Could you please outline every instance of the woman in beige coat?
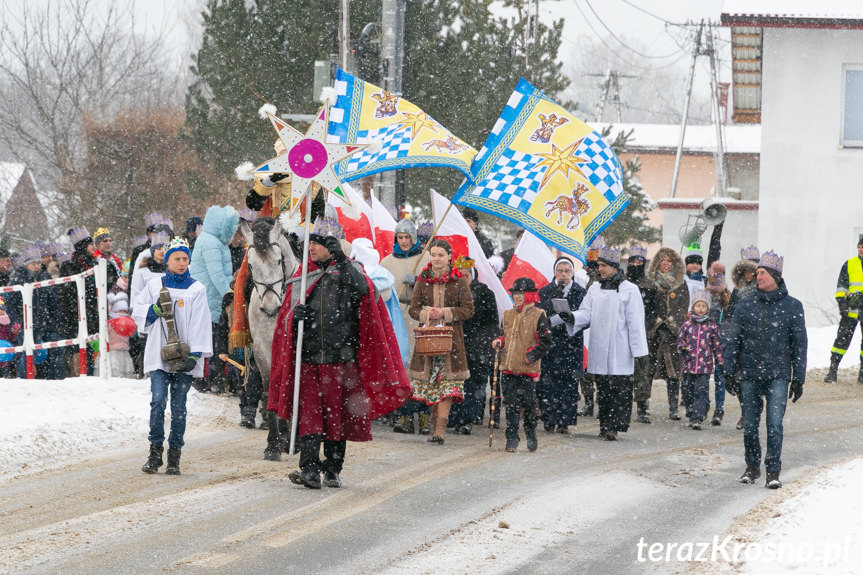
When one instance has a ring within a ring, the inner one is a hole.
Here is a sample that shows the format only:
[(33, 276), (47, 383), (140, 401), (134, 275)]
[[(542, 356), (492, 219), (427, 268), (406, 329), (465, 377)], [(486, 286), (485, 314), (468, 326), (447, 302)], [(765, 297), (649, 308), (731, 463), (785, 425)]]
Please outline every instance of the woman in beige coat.
[(419, 275), (412, 296), (409, 312), (410, 316), (424, 325), (450, 325), (453, 329), (453, 344), (450, 353), (440, 356), (420, 356), (414, 351), (407, 371), (412, 381), (414, 398), (430, 405), (432, 434), (428, 441), (439, 444), (444, 442), (450, 407), (453, 401), (463, 402), (463, 381), (469, 377), (464, 341), (462, 322), (473, 316), (474, 308), (470, 287), (470, 279), (452, 266), (452, 249), (448, 242), (437, 239), (430, 243), (429, 251), (431, 262)]

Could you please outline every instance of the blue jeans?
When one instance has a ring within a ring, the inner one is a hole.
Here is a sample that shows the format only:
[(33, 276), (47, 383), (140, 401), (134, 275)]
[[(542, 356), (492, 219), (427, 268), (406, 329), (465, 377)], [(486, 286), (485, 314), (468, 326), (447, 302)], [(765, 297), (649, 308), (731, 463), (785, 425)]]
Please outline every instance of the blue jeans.
[(150, 405), (150, 432), (148, 438), (151, 444), (162, 447), (165, 438), (164, 429), (165, 410), (167, 405), (169, 389), (170, 391), (171, 419), (170, 434), (168, 440), (169, 446), (176, 449), (181, 449), (184, 445), (183, 437), (186, 425), (186, 404), (187, 394), (191, 386), (192, 375), (187, 373), (170, 373), (160, 370), (155, 370), (150, 372), (152, 399)]
[(761, 448), (759, 436), (759, 428), (762, 411), (766, 400), (766, 417), (767, 441), (766, 456), (764, 460), (766, 471), (778, 473), (781, 469), (781, 456), (783, 437), (783, 419), (786, 407), (788, 392), (788, 380), (757, 380), (740, 382), (742, 400), (745, 459), (747, 468), (759, 468), (761, 461)]

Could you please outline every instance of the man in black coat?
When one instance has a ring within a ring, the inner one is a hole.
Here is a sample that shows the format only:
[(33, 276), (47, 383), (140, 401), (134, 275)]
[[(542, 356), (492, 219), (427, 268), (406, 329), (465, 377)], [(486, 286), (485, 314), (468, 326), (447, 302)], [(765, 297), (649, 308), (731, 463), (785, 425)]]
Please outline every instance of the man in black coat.
[[(644, 307), (645, 325), (647, 331), (654, 325), (658, 309), (657, 292), (652, 282), (648, 281), (645, 275), (647, 263), (647, 249), (641, 246), (631, 246), (626, 271), (626, 279), (637, 286), (641, 295)], [(652, 377), (648, 370), (642, 369), (640, 364), (636, 362), (634, 374), (634, 400), (636, 404), (636, 417), (635, 421), (650, 424), (650, 399), (652, 391)]]
[(739, 479), (740, 483), (752, 484), (760, 476), (761, 452), (759, 428), (762, 411), (766, 408), (767, 449), (764, 460), (767, 477), (765, 486), (772, 489), (780, 488), (781, 455), (783, 438), (782, 422), (788, 398), (795, 402), (802, 396), (807, 364), (807, 336), (803, 306), (800, 301), (789, 295), (782, 276), (783, 259), (771, 250), (762, 255), (757, 271), (758, 288), (754, 293), (740, 301), (728, 326), (727, 337), (723, 347), (726, 387), (729, 392), (742, 398), (744, 442), (746, 470)]
[(479, 226), (479, 214), (474, 208), (464, 208), (462, 215), (475, 235), (480, 244), (482, 250), (486, 258), (489, 258), (494, 255), (495, 250), (491, 240), (480, 231)]

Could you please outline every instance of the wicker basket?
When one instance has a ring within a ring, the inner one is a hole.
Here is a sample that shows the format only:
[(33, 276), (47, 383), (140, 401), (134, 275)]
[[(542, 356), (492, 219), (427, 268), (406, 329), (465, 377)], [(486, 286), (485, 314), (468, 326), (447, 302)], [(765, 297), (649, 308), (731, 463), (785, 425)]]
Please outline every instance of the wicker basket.
[(414, 327), (415, 339), (415, 354), (423, 356), (440, 356), (445, 355), (451, 352), (453, 348), (452, 340), (453, 336), (453, 328), (449, 326)]

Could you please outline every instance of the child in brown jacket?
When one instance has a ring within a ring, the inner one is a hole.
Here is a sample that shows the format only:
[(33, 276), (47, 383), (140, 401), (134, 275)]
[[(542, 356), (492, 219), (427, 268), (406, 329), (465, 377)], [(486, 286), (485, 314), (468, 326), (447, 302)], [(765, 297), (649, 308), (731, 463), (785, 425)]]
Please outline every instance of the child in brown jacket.
[(552, 342), (549, 322), (544, 311), (534, 305), (539, 301), (537, 288), (530, 278), (523, 277), (515, 280), (511, 289), (514, 307), (504, 312), (503, 321), (503, 336), (494, 340), (492, 344), (494, 349), (501, 350), (500, 369), (504, 403), (506, 407), (506, 452), (516, 452), (519, 441), (518, 429), (520, 408), (524, 408), (524, 428), (528, 450), (532, 452), (537, 449), (536, 428), (537, 424), (536, 405), (536, 384), (540, 379), (541, 359), (550, 349)]

